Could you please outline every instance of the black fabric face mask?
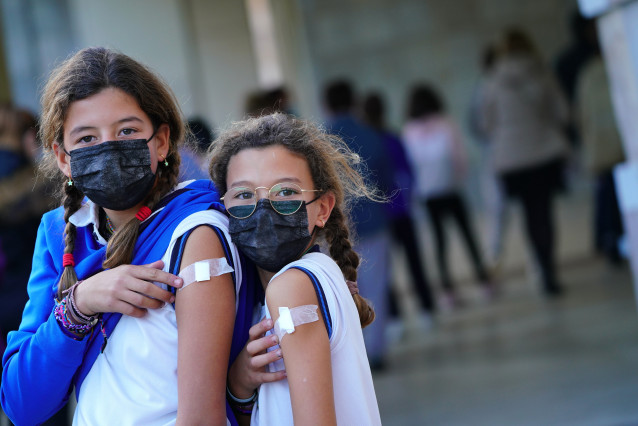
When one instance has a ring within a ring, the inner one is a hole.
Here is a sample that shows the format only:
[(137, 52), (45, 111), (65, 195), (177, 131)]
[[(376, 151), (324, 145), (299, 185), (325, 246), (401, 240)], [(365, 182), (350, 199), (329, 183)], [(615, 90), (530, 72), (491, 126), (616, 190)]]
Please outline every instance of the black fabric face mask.
[(154, 184), (155, 176), (151, 168), (151, 162), (150, 151), (147, 145), (154, 135), (147, 140), (143, 139), (112, 141), (104, 142), (94, 146), (75, 149), (69, 154), (72, 177), (74, 185), (92, 201), (101, 207), (112, 210), (126, 210), (138, 204), (147, 196)]
[(238, 249), (259, 267), (270, 272), (277, 272), (286, 265), (300, 257), (311, 241), (312, 237), (308, 230), (308, 220), (305, 201), (301, 206), (298, 211), (290, 215), (281, 215), (274, 210), (268, 199), (263, 199), (258, 202), (255, 210), (252, 215), (244, 219), (229, 217), (229, 231), (232, 241), (237, 245)]

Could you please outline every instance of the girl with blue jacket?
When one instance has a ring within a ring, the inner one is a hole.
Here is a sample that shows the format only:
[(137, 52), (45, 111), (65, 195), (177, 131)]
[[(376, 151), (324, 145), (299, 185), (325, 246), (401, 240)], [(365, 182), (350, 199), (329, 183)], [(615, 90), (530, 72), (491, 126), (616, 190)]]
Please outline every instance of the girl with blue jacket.
[[(149, 69), (124, 54), (103, 48), (87, 48), (76, 53), (54, 70), (43, 91), (40, 136), (47, 153), (45, 169), (58, 178), (63, 206), (45, 214), (40, 224), (28, 287), (29, 297), (19, 330), (9, 334), (7, 349), (3, 357), (2, 408), (16, 425), (42, 423), (62, 407), (74, 389), (78, 401), (73, 424), (224, 424), (236, 422), (225, 401), (227, 368), (245, 344), (252, 313), (249, 287), (251, 275), (228, 236), (226, 216), (210, 181), (177, 182), (180, 160), (177, 148), (187, 133), (178, 104), (170, 89)], [(195, 275), (183, 272), (196, 263)]]

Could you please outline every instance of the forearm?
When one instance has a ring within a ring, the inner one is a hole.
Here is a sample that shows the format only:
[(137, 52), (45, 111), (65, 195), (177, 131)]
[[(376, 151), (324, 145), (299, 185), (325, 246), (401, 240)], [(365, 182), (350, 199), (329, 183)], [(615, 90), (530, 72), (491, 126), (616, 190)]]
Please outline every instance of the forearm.
[(51, 316), (34, 331), (20, 330), (9, 334), (7, 349), (3, 358), (2, 399), (3, 410), (15, 424), (35, 424), (45, 421), (64, 405), (72, 389), (73, 378), (82, 362), (88, 339), (78, 341), (67, 335), (61, 330), (55, 318)]

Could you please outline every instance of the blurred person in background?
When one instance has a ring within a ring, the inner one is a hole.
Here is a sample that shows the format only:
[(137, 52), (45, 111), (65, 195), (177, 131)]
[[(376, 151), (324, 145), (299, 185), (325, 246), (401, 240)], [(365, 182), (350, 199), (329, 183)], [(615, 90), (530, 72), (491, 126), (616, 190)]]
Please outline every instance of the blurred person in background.
[(205, 163), (205, 154), (209, 146), (213, 139), (213, 133), (206, 120), (200, 117), (193, 117), (188, 120), (188, 126), (193, 136), (192, 140), (185, 141), (179, 148), (181, 159), (179, 181), (185, 181), (193, 179), (209, 179)]
[(564, 164), (568, 154), (568, 145), (564, 131), (569, 115), (566, 101), (550, 70), (542, 61), (530, 38), (522, 30), (510, 29), (503, 36), (497, 61), (487, 79), (481, 102), (481, 124), (493, 147), (492, 156), (492, 165), (502, 184), (508, 197), (519, 200), (523, 208), (527, 235), (531, 243), (537, 265), (541, 272), (543, 288), (546, 295), (556, 297), (564, 291), (558, 280), (555, 256), (554, 199), (557, 192), (564, 189)]
[(270, 89), (258, 89), (251, 92), (246, 96), (245, 103), (245, 112), (248, 117), (258, 117), (271, 114), (276, 112), (280, 112), (292, 115), (296, 115), (294, 109), (291, 105), (290, 96), (287, 88), (283, 85)]
[[(363, 261), (359, 268), (359, 279), (362, 296), (370, 300), (376, 313), (376, 319), (372, 324), (363, 330), (366, 347), (371, 367), (376, 370), (384, 368), (387, 348), (385, 333), (388, 308), (388, 293), (390, 272), (389, 267), (390, 221), (387, 205), (368, 201), (360, 201), (353, 206), (350, 215), (357, 239), (355, 250), (360, 254)], [(330, 81), (325, 87), (323, 95), (328, 114), (326, 125), (327, 131), (342, 137), (351, 150), (360, 155), (363, 162), (365, 162), (372, 186), (376, 187), (386, 194), (394, 184), (391, 168), (388, 163), (388, 151), (381, 137), (371, 128), (363, 123), (357, 116), (355, 110), (357, 105), (354, 91), (350, 82), (343, 79)]]
[(36, 179), (36, 165), (41, 151), (37, 142), (37, 118), (29, 111), (13, 107), (9, 104), (0, 105), (0, 244), (3, 250), (5, 264), (3, 274), (0, 278), (0, 322), (1, 338), (4, 342), (7, 332), (18, 329), (23, 308), (28, 298), (26, 288), (31, 268), (31, 263), (40, 217), (55, 204), (51, 188), (44, 179)]
[(603, 254), (610, 263), (616, 265), (622, 262), (618, 245), (624, 231), (617, 197), (612, 168), (626, 159), (617, 126), (612, 103), (609, 83), (603, 60), (599, 53), (583, 68), (577, 89), (578, 124), (582, 141), (582, 151), (584, 168), (594, 179), (594, 244), (597, 251)]
[(483, 153), (482, 176), (482, 183), (483, 199), (486, 203), (488, 227), (487, 260), (491, 269), (495, 274), (503, 264), (503, 245), (505, 229), (507, 222), (507, 207), (506, 198), (502, 186), (491, 165), (493, 148), (480, 123), (480, 110), (485, 82), (496, 60), (497, 48), (494, 44), (488, 44), (484, 49), (481, 56), (481, 75), (474, 89), (468, 110), (468, 127), (471, 134), (478, 143)]
[[(435, 309), (431, 289), (424, 268), (424, 258), (418, 239), (418, 232), (413, 219), (411, 209), (411, 197), (414, 180), (414, 174), (407, 158), (403, 144), (398, 135), (387, 127), (385, 119), (385, 104), (380, 93), (372, 92), (365, 97), (363, 103), (363, 111), (364, 121), (378, 132), (384, 142), (389, 155), (388, 164), (392, 166), (394, 179), (389, 194), (391, 198), (387, 206), (390, 219), (391, 234), (394, 244), (400, 246), (404, 251), (408, 264), (412, 288), (418, 297), (421, 310), (420, 318), (422, 325), (427, 327), (431, 321), (431, 316)], [(396, 283), (392, 283), (389, 290), (389, 314), (394, 324), (401, 324), (397, 296)]]
[(291, 101), (290, 95), (288, 90), (285, 86), (281, 85), (265, 91), (263, 95), (265, 104), (271, 108), (271, 112), (280, 112), (291, 115), (297, 115), (294, 110)]
[(568, 140), (573, 147), (580, 147), (582, 136), (577, 125), (578, 113), (576, 103), (579, 76), (590, 60), (596, 57), (599, 48), (597, 30), (595, 19), (583, 17), (577, 8), (569, 15), (569, 24), (571, 32), (571, 40), (566, 48), (559, 52), (554, 63), (554, 70), (559, 84), (566, 98), (569, 109), (569, 116), (564, 127)]
[(434, 233), (438, 267), (443, 290), (442, 302), (445, 308), (454, 308), (461, 303), (453, 282), (448, 260), (448, 241), (445, 229), (445, 220), (452, 219), (456, 222), (460, 230), (473, 266), (476, 279), (483, 289), (487, 297), (492, 298), (494, 291), (494, 286), (484, 265), (478, 242), (471, 225), (471, 219), (462, 194), (464, 182), (467, 172), (467, 154), (457, 125), (446, 112), (442, 99), (432, 86), (418, 83), (411, 90), (408, 102), (407, 120), (404, 126), (402, 134), (408, 156), (417, 175), (416, 191), (430, 218)]

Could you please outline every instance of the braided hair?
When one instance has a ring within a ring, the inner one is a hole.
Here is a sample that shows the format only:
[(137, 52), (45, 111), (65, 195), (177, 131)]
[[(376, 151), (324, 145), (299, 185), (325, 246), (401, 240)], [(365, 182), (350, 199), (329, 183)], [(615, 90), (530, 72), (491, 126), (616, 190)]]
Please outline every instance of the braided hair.
[[(281, 113), (275, 113), (234, 123), (231, 128), (214, 141), (209, 151), (209, 174), (221, 194), (227, 191), (226, 178), (230, 159), (244, 149), (281, 145), (290, 151), (303, 157), (308, 163), (314, 186), (335, 195), (335, 206), (323, 229), (317, 229), (317, 235), (325, 239), (331, 256), (339, 266), (346, 280), (356, 281), (360, 257), (352, 246), (348, 205), (356, 199), (362, 197), (381, 202), (386, 200), (377, 190), (367, 184), (363, 177), (364, 171), (359, 156), (351, 151), (339, 137), (329, 134), (315, 124)], [(374, 311), (369, 302), (358, 294), (353, 294), (362, 327), (369, 325), (374, 319)]]
[[(68, 185), (66, 177), (58, 169), (53, 146), (63, 147), (64, 122), (69, 108), (73, 102), (91, 97), (108, 88), (117, 88), (136, 100), (140, 108), (147, 114), (155, 129), (164, 124), (168, 125), (170, 133), (169, 150), (166, 159), (170, 166), (158, 165), (155, 185), (144, 201), (145, 205), (152, 209), (164, 195), (177, 184), (180, 160), (178, 146), (185, 138), (187, 131), (177, 100), (168, 86), (148, 67), (117, 51), (101, 47), (83, 49), (68, 58), (53, 70), (45, 86), (41, 100), (42, 110), (39, 135), (45, 149), (45, 156), (40, 166), (41, 172), (58, 181), (66, 225), (64, 236), (64, 254), (73, 254), (77, 229), (68, 219), (81, 207), (84, 194), (73, 185)], [(139, 220), (133, 219), (119, 227), (109, 240), (103, 267), (111, 268), (132, 262), (134, 247), (139, 231)], [(73, 265), (66, 264), (58, 289), (58, 296), (77, 281)]]

